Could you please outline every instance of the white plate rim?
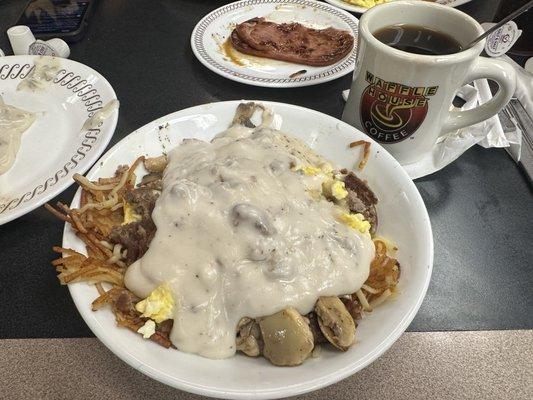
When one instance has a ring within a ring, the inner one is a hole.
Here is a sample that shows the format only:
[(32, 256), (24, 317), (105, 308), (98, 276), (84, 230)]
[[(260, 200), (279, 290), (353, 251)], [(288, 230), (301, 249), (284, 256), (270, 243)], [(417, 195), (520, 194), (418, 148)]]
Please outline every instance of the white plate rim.
[[(85, 133), (75, 152), (65, 157), (65, 162), (60, 170), (54, 173), (50, 171), (51, 176), (40, 183), (32, 190), (22, 194), (6, 203), (0, 204), (0, 226), (28, 213), (39, 207), (65, 190), (74, 183), (72, 176), (75, 172), (83, 174), (90, 168), (107, 147), (114, 133), (118, 120), (118, 109), (105, 122), (102, 126), (90, 130)], [(81, 97), (93, 91), (95, 86), (82, 79), (81, 75), (94, 74), (110, 96), (107, 101), (117, 98), (114, 89), (104, 76), (92, 68), (82, 63), (67, 59), (61, 59), (61, 70), (53, 82), (64, 87)], [(9, 56), (0, 58), (0, 80), (24, 78), (33, 67), (33, 60), (38, 56)], [(93, 107), (94, 103), (85, 103), (89, 117), (101, 108), (104, 103)], [(3, 76), (3, 69), (7, 64), (13, 64), (7, 73)], [(81, 82), (86, 82), (84, 86), (79, 86)], [(87, 100), (91, 101), (91, 95)], [(16, 206), (10, 206), (13, 202)], [(71, 163), (75, 164), (72, 168)], [(79, 159), (82, 153), (83, 157)]]
[[(414, 318), (424, 300), (432, 274), (434, 257), (434, 244), (431, 223), (423, 200), (418, 190), (403, 168), (398, 163), (398, 171), (414, 189), (414, 196), (421, 207), (424, 223), (424, 232), (428, 239), (427, 260), (427, 275), (414, 305), (390, 334), (372, 351), (356, 365), (348, 365), (342, 369), (315, 380), (310, 384), (301, 383), (274, 389), (264, 389), (259, 392), (245, 390), (241, 391), (235, 390), (229, 391), (219, 390), (178, 379), (144, 365), (141, 360), (132, 355), (122, 347), (113, 343), (114, 339), (100, 325), (93, 316), (94, 312), (88, 311), (83, 307), (88, 300), (82, 295), (78, 296), (75, 285), (68, 285), (69, 292), (80, 314), (88, 326), (98, 339), (113, 353), (133, 368), (150, 377), (169, 386), (195, 394), (218, 398), (247, 400), (251, 398), (258, 399), (273, 399), (304, 394), (333, 384), (354, 374), (367, 366), (389, 349), (392, 345), (403, 333)], [(152, 130), (154, 126), (161, 126), (168, 120), (177, 118), (180, 113), (198, 115), (198, 109), (202, 112), (211, 105), (224, 103), (230, 106), (235, 106), (242, 102), (253, 101), (262, 103), (268, 107), (287, 107), (304, 112), (313, 113), (347, 127), (347, 128), (364, 135), (349, 125), (326, 114), (303, 107), (284, 103), (259, 100), (238, 100), (209, 103), (184, 109), (159, 118), (136, 130), (124, 138), (107, 151), (88, 173), (87, 177), (91, 178), (97, 176), (101, 165), (113, 157), (114, 153), (123, 145), (123, 141), (133, 134), (142, 135), (144, 130)], [(77, 240), (69, 231), (66, 223), (63, 232), (63, 247), (72, 247), (68, 238)], [(70, 206), (75, 208), (79, 203), (81, 189), (78, 188)], [(379, 150), (384, 152), (384, 156), (392, 158), (378, 143), (368, 138)]]
[[(343, 0), (324, 0), (330, 4), (336, 6), (345, 10), (362, 14), (366, 12), (368, 8), (363, 7), (344, 2)], [(452, 7), (457, 7), (473, 0), (448, 0), (448, 3), (443, 4)], [(400, 1), (398, 0), (389, 0), (389, 2)], [(439, 0), (436, 1), (439, 3)]]
[[(196, 58), (206, 67), (213, 72), (227, 79), (254, 86), (280, 88), (301, 87), (321, 84), (342, 77), (354, 71), (357, 49), (358, 21), (353, 15), (337, 7), (313, 0), (240, 0), (225, 5), (214, 10), (203, 17), (193, 29), (190, 40), (191, 48)], [(342, 19), (351, 27), (354, 38), (354, 48), (350, 54), (338, 63), (331, 65), (329, 69), (318, 74), (296, 78), (263, 78), (245, 74), (236, 73), (212, 59), (203, 45), (203, 39), (205, 31), (210, 23), (226, 12), (257, 4), (292, 4), (305, 5), (326, 11)]]

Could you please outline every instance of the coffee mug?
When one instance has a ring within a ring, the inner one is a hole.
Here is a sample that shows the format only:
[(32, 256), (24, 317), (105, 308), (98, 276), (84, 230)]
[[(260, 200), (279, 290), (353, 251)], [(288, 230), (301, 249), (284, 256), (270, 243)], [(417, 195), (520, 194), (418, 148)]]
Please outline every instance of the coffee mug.
[[(405, 52), (382, 43), (372, 34), (383, 28), (398, 24), (421, 26), (449, 35), (464, 46), (484, 32), (482, 27), (470, 16), (452, 7), (420, 1), (396, 1), (374, 7), (363, 14), (359, 22), (358, 55), (350, 92), (342, 116), (342, 120), (361, 130), (381, 144), (403, 165), (418, 161), (434, 148), (441, 135), (478, 123), (495, 115), (507, 104), (514, 92), (516, 84), (515, 71), (510, 65), (502, 61), (480, 57), (485, 44), (485, 39), (468, 49), (447, 55), (423, 55)], [(452, 102), (458, 89), (468, 83), (483, 77), (497, 82), (499, 86), (497, 94), (487, 103), (466, 111), (452, 111)]]

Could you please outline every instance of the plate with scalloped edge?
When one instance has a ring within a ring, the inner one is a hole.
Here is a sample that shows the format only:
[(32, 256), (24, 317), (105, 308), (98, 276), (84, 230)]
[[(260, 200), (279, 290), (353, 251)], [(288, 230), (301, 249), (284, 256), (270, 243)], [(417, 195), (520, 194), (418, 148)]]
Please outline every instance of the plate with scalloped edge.
[(83, 124), (110, 101), (116, 98), (116, 94), (107, 80), (99, 73), (86, 65), (67, 59), (56, 59), (59, 64), (59, 72), (42, 90), (31, 91), (17, 90), (18, 85), (33, 70), (36, 56), (9, 56), (0, 58), (0, 95), (5, 103), (23, 110), (35, 113), (36, 118), (32, 125), (22, 135), (20, 147), (14, 163), (9, 170), (0, 176), (0, 226), (35, 209), (66, 189), (74, 182), (72, 178), (74, 173), (84, 174), (104, 151), (114, 132), (118, 118), (118, 109), (111, 113), (107, 119), (90, 129), (82, 131)]
[[(368, 10), (369, 8), (358, 5), (349, 3), (348, 1), (340, 0), (324, 0), (327, 2), (342, 9), (353, 12), (362, 14)], [(428, 1), (450, 6), (455, 7), (462, 5), (471, 1), (472, 0), (419, 0), (422, 1)], [(387, 0), (390, 2), (398, 0)]]
[[(429, 218), (423, 201), (415, 185), (397, 161), (379, 145), (351, 126), (339, 120), (316, 111), (292, 105), (270, 102), (261, 102), (279, 116), (281, 130), (303, 140), (316, 151), (342, 167), (353, 168), (360, 159), (360, 151), (348, 148), (349, 143), (359, 139), (371, 141), (370, 158), (361, 176), (367, 180), (379, 199), (377, 210), (380, 220), (377, 233), (395, 241), (399, 248), (398, 258), (402, 268), (399, 286), (400, 293), (396, 298), (381, 305), (363, 319), (358, 325), (355, 344), (346, 353), (323, 348), (320, 357), (308, 359), (298, 367), (276, 367), (263, 358), (252, 358), (239, 354), (227, 359), (213, 360), (171, 349), (166, 349), (124, 328), (117, 327), (113, 313), (107, 309), (92, 312), (91, 303), (97, 296), (96, 287), (83, 283), (69, 284), (70, 293), (80, 313), (91, 330), (112, 352), (135, 369), (161, 382), (179, 389), (206, 396), (234, 399), (270, 399), (296, 395), (315, 390), (334, 383), (351, 375), (368, 365), (389, 348), (405, 330), (414, 317), (425, 295), (431, 275), (433, 260), (433, 240)], [(239, 100), (202, 105), (179, 111), (160, 118), (131, 133), (107, 152), (86, 176), (91, 180), (112, 175), (118, 165), (131, 164), (138, 156), (157, 156), (177, 145), (185, 138), (209, 140), (216, 134), (227, 129), (235, 113)], [(66, 224), (63, 239), (63, 247), (85, 252), (84, 246), (70, 227)], [(79, 189), (70, 207), (79, 207)]]
[[(284, 88), (315, 85), (336, 79), (352, 72), (355, 66), (358, 20), (351, 14), (334, 6), (314, 0), (243, 0), (225, 5), (209, 13), (198, 22), (191, 35), (191, 47), (198, 60), (210, 70), (226, 78), (239, 82), (256, 86)], [(246, 55), (236, 51), (228, 40), (235, 25), (256, 17), (263, 17), (269, 21), (280, 23), (297, 22), (310, 28), (323, 29), (330, 27), (347, 31), (354, 37), (354, 47), (345, 57), (332, 65), (317, 67)]]

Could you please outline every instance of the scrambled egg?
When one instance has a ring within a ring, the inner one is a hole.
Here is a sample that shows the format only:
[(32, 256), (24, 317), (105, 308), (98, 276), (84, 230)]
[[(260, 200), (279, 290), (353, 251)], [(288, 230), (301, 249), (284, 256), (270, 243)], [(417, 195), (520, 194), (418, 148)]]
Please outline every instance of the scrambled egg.
[[(331, 200), (334, 199), (339, 201), (345, 199), (349, 194), (342, 179), (342, 175), (333, 175), (334, 170), (331, 165), (326, 163), (319, 167), (311, 166), (313, 165), (295, 166), (292, 170), (296, 172), (299, 171), (308, 176), (316, 176), (321, 175), (326, 177), (322, 182), (321, 189), (309, 189), (308, 192), (313, 199), (318, 200), (320, 199), (322, 195)], [(342, 222), (348, 226), (362, 233), (369, 233), (371, 226), (369, 222), (365, 220), (363, 215), (358, 213), (343, 213), (337, 218)]]
[(313, 166), (305, 166), (301, 169), (305, 175), (311, 176), (315, 176), (322, 172), (321, 169)]
[(309, 189), (308, 191), (311, 197), (316, 200), (320, 199), (321, 195), (331, 199), (342, 200), (348, 196), (348, 192), (345, 187), (345, 183), (341, 180), (342, 176), (335, 176), (333, 173), (334, 171), (332, 167), (329, 163), (325, 163), (317, 167), (312, 165), (296, 166), (292, 170), (296, 172), (300, 171), (307, 176), (322, 176), (325, 178), (321, 185), (321, 189)]
[(155, 332), (156, 323), (152, 320), (147, 320), (145, 324), (136, 331), (141, 334), (142, 334), (144, 339), (149, 339)]
[(153, 319), (155, 322), (160, 323), (168, 319), (172, 318), (172, 311), (174, 304), (174, 300), (171, 289), (168, 284), (163, 284), (155, 289), (147, 298), (139, 302), (135, 306), (136, 310), (142, 313), (142, 317)]
[(342, 0), (345, 2), (350, 4), (367, 8), (370, 8), (376, 5), (381, 4), (387, 2), (387, 0)]
[(343, 181), (336, 179), (326, 179), (322, 184), (322, 191), (326, 197), (332, 197), (338, 200), (342, 200), (348, 196), (348, 192), (345, 188), (345, 184)]
[(343, 213), (339, 216), (340, 221), (344, 223), (351, 228), (359, 230), (362, 233), (368, 233), (371, 226), (369, 222), (365, 220), (363, 215), (358, 213), (354, 214)]
[(134, 207), (130, 204), (126, 202), (124, 202), (124, 208), (123, 206), (124, 214), (124, 220), (122, 224), (123, 225), (134, 222), (137, 222), (141, 220), (141, 216), (135, 213), (134, 211)]
[(299, 166), (293, 167), (293, 171), (302, 171), (305, 175), (310, 176), (315, 176), (321, 174), (330, 175), (333, 171), (332, 167), (329, 163), (325, 163), (318, 167), (311, 165)]
[(295, 166), (291, 169), (296, 172), (300, 171), (307, 176), (315, 176), (325, 178), (322, 182), (321, 187), (308, 189), (308, 193), (313, 199), (318, 201), (324, 196), (330, 199), (342, 200), (348, 196), (348, 192), (345, 187), (345, 183), (341, 179), (341, 175), (335, 177), (333, 167), (328, 163), (323, 163), (318, 167), (311, 165), (301, 165)]

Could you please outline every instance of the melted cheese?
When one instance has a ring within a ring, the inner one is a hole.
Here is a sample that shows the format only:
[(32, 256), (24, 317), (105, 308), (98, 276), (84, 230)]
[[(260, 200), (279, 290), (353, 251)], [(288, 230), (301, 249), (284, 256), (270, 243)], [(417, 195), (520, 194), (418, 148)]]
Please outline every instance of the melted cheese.
[(174, 295), (172, 315), (174, 322), (170, 338), (179, 350), (213, 358), (231, 357), (236, 351), (235, 341), (236, 325), (241, 318), (267, 316), (292, 305), (302, 314), (310, 312), (319, 296), (341, 295), (356, 292), (368, 278), (370, 263), (374, 256), (374, 246), (369, 234), (350, 228), (337, 219), (339, 207), (323, 198), (313, 198), (308, 191), (320, 190), (323, 177), (303, 174), (290, 167), (321, 159), (304, 144), (277, 131), (264, 127), (248, 128), (238, 125), (219, 135), (209, 143), (198, 140), (186, 140), (169, 154), (169, 162), (164, 174), (163, 189), (152, 215), (158, 230), (146, 254), (127, 269), (125, 285), (143, 299), (161, 284), (168, 284)]

